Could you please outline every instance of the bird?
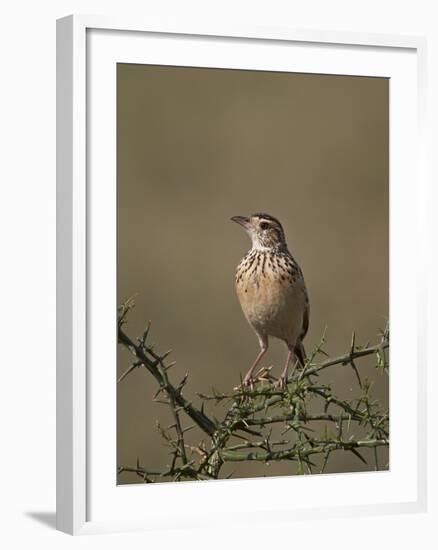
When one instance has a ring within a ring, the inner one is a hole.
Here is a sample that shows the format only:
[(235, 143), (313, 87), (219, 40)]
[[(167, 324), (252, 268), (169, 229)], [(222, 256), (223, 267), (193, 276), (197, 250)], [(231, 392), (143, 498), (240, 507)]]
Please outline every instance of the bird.
[(309, 297), (302, 270), (288, 249), (283, 228), (278, 218), (265, 213), (255, 213), (249, 216), (233, 216), (231, 220), (242, 226), (251, 239), (252, 246), (237, 266), (235, 278), (236, 291), (244, 315), (255, 332), (259, 342), (260, 350), (251, 367), (243, 379), (243, 386), (253, 390), (256, 381), (253, 375), (254, 371), (267, 351), (269, 344), (269, 337), (280, 339), (286, 344), (288, 352), (284, 367), (276, 383), (277, 388), (284, 389), (288, 382), (288, 369), (290, 362), (295, 367), (299, 362), (304, 369), (306, 357), (303, 341), (308, 331), (310, 315)]

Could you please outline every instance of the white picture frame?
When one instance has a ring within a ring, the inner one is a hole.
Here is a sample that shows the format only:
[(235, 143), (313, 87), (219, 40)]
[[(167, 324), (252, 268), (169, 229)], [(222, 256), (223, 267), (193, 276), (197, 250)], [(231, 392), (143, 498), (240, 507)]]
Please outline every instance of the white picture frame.
[[(263, 492), (276, 493), (275, 505), (266, 501), (260, 509), (265, 519), (321, 517), (423, 511), (426, 506), (426, 372), (424, 314), (426, 306), (425, 264), (425, 236), (426, 186), (423, 135), (425, 104), (425, 40), (418, 37), (358, 34), (276, 28), (153, 28), (141, 22), (92, 16), (69, 16), (57, 22), (57, 443), (57, 529), (73, 534), (215, 524), (225, 512), (230, 522), (234, 514), (233, 503), (239, 494), (251, 502)], [(177, 484), (162, 484), (152, 487), (116, 487), (114, 461), (111, 455), (115, 438), (115, 376), (111, 369), (103, 371), (100, 363), (114, 365), (116, 341), (107, 345), (109, 357), (98, 361), (92, 343), (99, 333), (100, 341), (115, 333), (115, 228), (115, 62), (125, 62), (261, 68), (289, 70), (290, 48), (294, 48), (294, 71), (388, 76), (394, 80), (394, 93), (391, 98), (391, 363), (399, 366), (391, 375), (391, 424), (391, 471), (382, 473)], [(416, 258), (419, 273), (416, 290), (402, 312), (397, 298), (403, 291), (404, 275), (393, 276), (403, 261), (402, 240)], [(407, 312), (414, 317), (415, 339), (409, 350), (400, 348), (408, 336), (400, 319)], [(210, 511), (187, 515), (180, 509), (184, 502), (206, 502), (212, 502)], [(402, 428), (408, 425), (418, 444), (407, 450), (403, 447)], [(402, 400), (409, 385), (416, 398), (407, 413)], [(291, 483), (299, 504), (281, 496), (287, 483)], [(407, 235), (403, 216), (410, 207), (411, 232)], [(356, 483), (360, 497), (353, 501), (347, 497)], [(324, 494), (336, 495), (330, 504), (323, 499)], [(252, 521), (243, 510), (238, 521)], [(415, 376), (404, 375), (414, 364)], [(166, 515), (159, 512), (167, 502)], [(306, 500), (306, 494), (321, 496)], [(99, 395), (95, 391), (99, 379)]]

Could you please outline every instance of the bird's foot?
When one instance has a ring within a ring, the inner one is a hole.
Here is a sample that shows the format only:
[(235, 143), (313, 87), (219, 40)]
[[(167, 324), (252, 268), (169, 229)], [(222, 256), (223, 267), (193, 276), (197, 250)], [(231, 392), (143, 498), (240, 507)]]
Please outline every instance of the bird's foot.
[(288, 378), (287, 375), (282, 374), (276, 382), (275, 385), (276, 388), (280, 390), (284, 390), (287, 386), (288, 382)]
[(256, 380), (251, 374), (247, 374), (244, 379), (242, 383), (242, 387), (249, 389), (254, 392)]
[(267, 382), (271, 382), (273, 378), (270, 373), (273, 365), (268, 366), (260, 368), (254, 376), (250, 373), (247, 373), (242, 382), (241, 385), (234, 388), (236, 390), (240, 390), (243, 388), (248, 389), (254, 391), (257, 383)]

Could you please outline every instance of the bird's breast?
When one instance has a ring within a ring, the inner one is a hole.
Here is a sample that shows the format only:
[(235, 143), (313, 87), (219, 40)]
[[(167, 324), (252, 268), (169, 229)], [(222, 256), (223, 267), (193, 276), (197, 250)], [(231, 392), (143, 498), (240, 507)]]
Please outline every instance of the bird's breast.
[(257, 331), (264, 332), (280, 337), (285, 337), (294, 330), (293, 326), (301, 324), (306, 301), (306, 291), (301, 271), (291, 256), (282, 254), (272, 255), (267, 253), (249, 254), (240, 262), (236, 272), (236, 289), (243, 312), (250, 323)]

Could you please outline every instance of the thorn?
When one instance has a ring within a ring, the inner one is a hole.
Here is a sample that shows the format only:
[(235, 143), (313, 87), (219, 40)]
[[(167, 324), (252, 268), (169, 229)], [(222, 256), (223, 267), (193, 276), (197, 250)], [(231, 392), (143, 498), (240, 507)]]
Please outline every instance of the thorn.
[(155, 400), (158, 396), (164, 389), (164, 387), (162, 386), (160, 386), (154, 395), (153, 400)]
[(134, 370), (142, 364), (139, 362), (135, 362), (118, 378), (117, 383), (119, 383), (125, 378)]
[(355, 331), (352, 332), (351, 344), (350, 353), (354, 353), (355, 347)]
[(163, 404), (168, 406), (169, 405), (169, 401), (161, 400), (157, 399), (153, 399), (153, 402), (159, 404)]
[(164, 359), (168, 357), (172, 352), (172, 349), (171, 349), (167, 351), (160, 357), (161, 362), (162, 361), (164, 361)]
[(181, 381), (178, 386), (177, 389), (179, 392), (184, 387), (187, 382), (188, 376), (189, 376), (188, 373), (186, 373)]
[(359, 458), (364, 464), (368, 465), (368, 464), (364, 457), (353, 447), (350, 450), (353, 454)]
[(182, 433), (186, 433), (187, 432), (195, 427), (195, 425), (191, 425), (186, 428), (182, 429)]

